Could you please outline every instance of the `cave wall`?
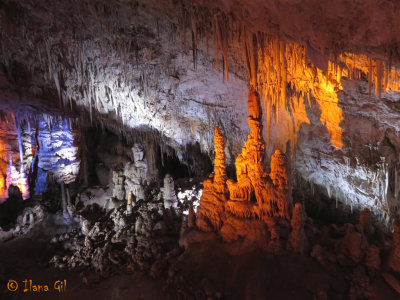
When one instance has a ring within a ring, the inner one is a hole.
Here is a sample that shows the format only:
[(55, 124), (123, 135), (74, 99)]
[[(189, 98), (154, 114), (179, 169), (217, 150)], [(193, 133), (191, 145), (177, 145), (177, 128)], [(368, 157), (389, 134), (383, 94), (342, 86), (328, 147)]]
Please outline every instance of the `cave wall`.
[(390, 217), (398, 216), (398, 207), (400, 203), (398, 189), (399, 131), (398, 108), (399, 94), (393, 92), (385, 94), (380, 101), (375, 96), (369, 97), (368, 88), (366, 81), (352, 81), (347, 80), (343, 81), (344, 90), (339, 94), (339, 106), (343, 113), (343, 119), (340, 123), (340, 127), (343, 131), (343, 147), (337, 149), (331, 145), (328, 132), (318, 118), (320, 112), (317, 105), (308, 109), (310, 124), (303, 124), (299, 132), (297, 147), (293, 164), (296, 173), (302, 177), (301, 184), (304, 184), (304, 179), (310, 183), (320, 187), (320, 191), (326, 196), (346, 204), (351, 210), (356, 208), (367, 207), (377, 214), (382, 221), (389, 222)]

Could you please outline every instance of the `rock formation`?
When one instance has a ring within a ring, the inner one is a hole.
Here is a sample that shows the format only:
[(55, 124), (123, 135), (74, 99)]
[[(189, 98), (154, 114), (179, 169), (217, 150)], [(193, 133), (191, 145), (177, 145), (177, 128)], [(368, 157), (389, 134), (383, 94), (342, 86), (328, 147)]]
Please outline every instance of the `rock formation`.
[[(55, 120), (49, 115), (44, 115), (39, 118), (37, 133), (38, 151), (35, 156), (38, 160), (38, 171), (52, 172), (55, 179), (59, 184), (62, 180), (66, 184), (74, 182), (79, 170), (80, 162), (77, 157), (78, 148), (74, 143), (74, 139), (75, 137), (71, 127), (69, 119)], [(36, 194), (39, 194), (43, 192), (43, 186), (46, 185), (46, 176), (41, 181), (37, 178), (36, 186), (38, 187)]]
[(365, 264), (368, 269), (372, 271), (376, 271), (380, 270), (381, 267), (380, 250), (376, 245), (369, 245), (367, 251), (365, 259)]
[(265, 146), (262, 135), (261, 108), (258, 94), (254, 89), (250, 89), (248, 96), (248, 106), (250, 114), (248, 118), (250, 132), (241, 152), (235, 160), (237, 182), (227, 178), (226, 171), (224, 147), (224, 140), (220, 130), (216, 127), (214, 132), (215, 160), (214, 172), (204, 183), (204, 189), (197, 215), (196, 225), (203, 231), (219, 230), (228, 216), (235, 216), (239, 218), (256, 218), (264, 220), (274, 216), (289, 220), (292, 207), (292, 200), (288, 169), (287, 157), (277, 149), (271, 157), (271, 171), (268, 176), (264, 162)]
[(162, 189), (162, 194), (164, 202), (164, 207), (167, 209), (173, 208), (177, 208), (178, 201), (175, 192), (174, 186), (174, 182), (172, 177), (170, 174), (166, 174), (165, 178), (164, 179), (164, 186)]
[(125, 182), (125, 178), (122, 172), (114, 171), (113, 172), (113, 180), (114, 186), (113, 193), (113, 197), (121, 201), (125, 199), (125, 195), (126, 195), (124, 183)]
[(127, 204), (125, 213), (126, 215), (130, 215), (132, 212), (132, 207), (135, 206), (135, 197), (133, 193), (134, 192), (130, 192), (127, 200)]
[(250, 114), (248, 120), (250, 132), (242, 150), (235, 162), (237, 175), (237, 182), (230, 180), (227, 182), (230, 194), (230, 200), (227, 205), (227, 210), (233, 214), (242, 217), (258, 216), (259, 218), (268, 217), (281, 217), (289, 219), (292, 204), (291, 191), (289, 184), (288, 167), (287, 160), (284, 154), (277, 149), (271, 157), (271, 171), (268, 177), (263, 161), (265, 154), (265, 146), (262, 135), (261, 108), (258, 94), (251, 88), (248, 98), (248, 105)]
[(194, 210), (193, 205), (190, 205), (188, 216), (187, 223), (188, 228), (193, 228), (195, 227), (196, 219), (196, 215)]
[(159, 176), (159, 171), (157, 167), (157, 145), (154, 141), (149, 138), (147, 138), (146, 143), (146, 150), (147, 170), (146, 179), (148, 183), (158, 180)]
[(343, 265), (357, 265), (361, 263), (365, 257), (368, 246), (368, 243), (365, 235), (357, 230), (357, 227), (352, 224), (345, 224), (344, 228), (345, 232), (344, 238), (337, 243), (336, 248), (336, 252), (338, 256), (339, 263)]
[(25, 208), (21, 215), (17, 218), (17, 222), (16, 226), (14, 230), (14, 235), (19, 234), (24, 234), (28, 232), (35, 225), (41, 222), (45, 216), (45, 214), (42, 206), (40, 205), (36, 205), (33, 207), (29, 207)]
[(204, 231), (211, 231), (220, 229), (225, 219), (225, 205), (228, 198), (228, 190), (226, 184), (226, 174), (225, 151), (224, 153), (225, 146), (224, 139), (219, 128), (216, 127), (214, 131), (215, 160), (214, 167), (214, 173), (210, 174), (209, 178), (204, 181), (204, 188), (201, 200), (200, 205), (197, 209), (197, 213), (196, 224), (198, 228)]
[(214, 167), (214, 178), (213, 182), (216, 184), (220, 184), (222, 189), (221, 192), (226, 192), (225, 188), (226, 186), (227, 177), (226, 172), (226, 165), (225, 161), (226, 159), (224, 138), (221, 131), (218, 127), (215, 127), (214, 132), (215, 157), (214, 162), (215, 166)]
[(372, 219), (371, 212), (368, 208), (364, 208), (360, 215), (359, 224), (362, 230), (366, 236), (373, 234), (374, 230), (372, 223)]
[(144, 187), (146, 183), (147, 166), (147, 162), (144, 156), (144, 147), (140, 144), (135, 144), (132, 149), (133, 162), (127, 163), (124, 169), (125, 183), (124, 181), (125, 187), (126, 195), (130, 196), (130, 193), (133, 193), (137, 200), (144, 199)]
[(290, 233), (289, 240), (290, 245), (294, 251), (301, 254), (305, 253), (308, 247), (308, 243), (306, 235), (304, 230), (305, 220), (306, 215), (302, 203), (296, 203), (293, 211), (293, 215), (291, 221), (292, 232)]

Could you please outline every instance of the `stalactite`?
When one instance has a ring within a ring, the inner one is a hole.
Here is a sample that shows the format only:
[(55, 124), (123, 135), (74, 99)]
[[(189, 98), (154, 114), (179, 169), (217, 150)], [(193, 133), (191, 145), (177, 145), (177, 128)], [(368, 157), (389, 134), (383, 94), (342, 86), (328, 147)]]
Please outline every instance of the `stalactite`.
[(369, 97), (371, 97), (371, 93), (372, 77), (372, 61), (370, 57), (369, 61), (369, 65), (368, 80), (368, 93)]
[(193, 51), (192, 49), (193, 55), (193, 64), (195, 70), (196, 68), (197, 56), (196, 51), (197, 53), (196, 44), (196, 40), (194, 32), (192, 30), (192, 47)]
[(376, 93), (378, 96), (379, 100), (381, 99), (382, 89), (382, 76), (383, 68), (382, 63), (379, 59), (377, 62), (377, 67), (376, 86)]
[[(256, 32), (244, 27), (243, 23), (234, 20), (231, 16), (219, 11), (210, 12), (206, 7), (191, 3), (190, 7), (186, 9), (188, 19), (195, 19), (195, 23), (191, 22), (192, 32), (199, 32), (203, 34), (207, 29), (207, 19), (211, 26), (210, 32), (214, 38), (215, 58), (218, 71), (222, 53), (223, 69), (226, 79), (228, 74), (228, 43), (240, 43), (243, 57), (248, 74), (250, 85), (256, 88), (264, 102), (264, 108), (266, 112), (266, 123), (267, 147), (271, 147), (270, 138), (272, 125), (283, 126), (280, 116), (283, 112), (287, 112), (292, 120), (291, 128), (288, 132), (288, 137), (281, 137), (291, 139), (294, 148), (298, 130), (303, 122), (309, 122), (305, 107), (306, 100), (311, 107), (311, 96), (321, 108), (321, 123), (326, 126), (330, 135), (332, 145), (338, 148), (343, 147), (342, 130), (339, 124), (343, 119), (343, 115), (338, 103), (338, 91), (342, 90), (341, 81), (342, 77), (357, 80), (362, 80), (363, 74), (367, 74), (369, 95), (374, 84), (375, 94), (380, 98), (387, 89), (399, 89), (399, 85), (396, 81), (398, 72), (382, 61), (361, 55), (344, 52), (340, 53), (333, 52), (327, 63), (327, 70), (321, 70), (313, 65), (313, 60), (306, 55), (305, 46), (296, 43), (285, 41), (277, 37), (261, 32)], [(192, 28), (196, 26), (196, 31)], [(240, 29), (235, 31), (235, 27)], [(186, 22), (184, 17), (182, 21)]]
[(18, 141), (18, 145), (20, 157), (20, 167), (22, 173), (24, 171), (23, 156), (22, 138), (21, 129), (21, 122), (19, 118), (18, 117), (16, 121), (17, 129)]

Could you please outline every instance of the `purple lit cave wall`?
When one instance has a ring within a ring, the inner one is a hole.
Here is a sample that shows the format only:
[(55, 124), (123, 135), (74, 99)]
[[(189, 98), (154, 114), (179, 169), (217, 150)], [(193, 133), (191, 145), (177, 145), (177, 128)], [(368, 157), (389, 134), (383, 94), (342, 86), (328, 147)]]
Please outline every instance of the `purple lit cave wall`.
[[(11, 114), (4, 117), (1, 126), (2, 139), (1, 144), (2, 166), (1, 195), (1, 202), (4, 202), (8, 197), (8, 191), (11, 185), (20, 190), (23, 200), (28, 199), (31, 195), (40, 195), (46, 191), (48, 176), (52, 176), (50, 180), (54, 180), (58, 182), (62, 181), (67, 184), (74, 181), (79, 171), (79, 161), (77, 158), (77, 147), (74, 146), (74, 137), (71, 129), (70, 120), (66, 118), (56, 118), (46, 115), (40, 115), (34, 118), (23, 118), (17, 117)], [(29, 181), (34, 182), (34, 184), (30, 186)]]

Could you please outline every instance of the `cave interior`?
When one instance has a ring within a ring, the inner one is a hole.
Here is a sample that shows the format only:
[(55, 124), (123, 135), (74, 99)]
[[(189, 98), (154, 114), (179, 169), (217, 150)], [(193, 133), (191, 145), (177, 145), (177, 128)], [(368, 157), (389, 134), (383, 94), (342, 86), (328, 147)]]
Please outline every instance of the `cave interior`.
[(310, 299), (315, 300), (400, 299), (400, 4), (394, 0), (217, 0), (213, 1), (195, 0), (0, 0), (0, 299)]

